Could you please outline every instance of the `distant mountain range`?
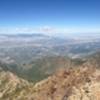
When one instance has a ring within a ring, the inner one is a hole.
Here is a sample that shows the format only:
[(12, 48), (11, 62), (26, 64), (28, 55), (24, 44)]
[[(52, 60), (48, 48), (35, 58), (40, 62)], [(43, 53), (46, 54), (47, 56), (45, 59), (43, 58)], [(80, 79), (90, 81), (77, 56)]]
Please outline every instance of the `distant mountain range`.
[(100, 39), (99, 35), (94, 35), (92, 38), (88, 36), (89, 37), (86, 37), (87, 35), (83, 37), (81, 36), (77, 36), (73, 37), (73, 36), (69, 38), (70, 37), (59, 38), (61, 37), (52, 37), (40, 34), (22, 34), (10, 35), (12, 34), (6, 35), (7, 34), (3, 35), (1, 33), (0, 38), (0, 57), (6, 59), (8, 58), (16, 62), (17, 60), (17, 63), (21, 62), (25, 62), (30, 60), (33, 59), (41, 58), (43, 56), (63, 56), (76, 57), (80, 57), (84, 56), (88, 54), (90, 54), (99, 50), (100, 48)]
[[(35, 82), (43, 79), (47, 77), (52, 74), (56, 70), (63, 67), (65, 68), (69, 66), (75, 66), (84, 62), (85, 62), (86, 58), (91, 55), (100, 50), (100, 41), (99, 34), (94, 34), (91, 36), (89, 34), (87, 38), (87, 35), (80, 35), (68, 37), (53, 37), (42, 34), (37, 34), (33, 33), (35, 34), (14, 34), (16, 35), (10, 34), (0, 34), (0, 60), (1, 64), (5, 65), (4, 68), (20, 76), (25, 79), (27, 79)], [(90, 38), (88, 37), (90, 36)]]

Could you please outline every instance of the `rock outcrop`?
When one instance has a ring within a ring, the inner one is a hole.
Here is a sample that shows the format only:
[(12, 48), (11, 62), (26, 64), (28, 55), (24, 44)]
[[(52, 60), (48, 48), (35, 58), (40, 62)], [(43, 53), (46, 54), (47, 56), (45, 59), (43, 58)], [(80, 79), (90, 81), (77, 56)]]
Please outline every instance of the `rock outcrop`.
[(85, 68), (81, 67), (83, 68), (78, 68), (66, 70), (62, 70), (60, 71), (56, 74), (41, 82), (36, 84), (35, 87), (36, 92), (34, 94), (34, 100), (100, 100), (100, 71), (94, 68), (90, 68), (84, 67)]

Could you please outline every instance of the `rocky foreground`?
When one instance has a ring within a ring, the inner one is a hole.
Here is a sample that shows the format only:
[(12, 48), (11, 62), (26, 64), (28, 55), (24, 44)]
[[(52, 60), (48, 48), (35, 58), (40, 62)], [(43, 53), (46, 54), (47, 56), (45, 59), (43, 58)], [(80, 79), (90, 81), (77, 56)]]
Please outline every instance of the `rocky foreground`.
[(51, 76), (44, 80), (35, 84), (35, 85), (24, 80), (19, 78), (15, 75), (10, 72), (6, 72), (2, 71), (0, 73), (0, 100), (100, 100), (100, 70), (95, 68), (81, 67), (77, 67), (79, 68), (74, 68), (64, 69), (64, 70), (62, 69), (58, 71), (52, 76)]
[(34, 93), (34, 97), (35, 99), (33, 100), (100, 100), (100, 71), (94, 68), (90, 68), (84, 67), (85, 68), (81, 67), (83, 68), (78, 68), (66, 70), (61, 70), (51, 77), (50, 77), (47, 79), (37, 84), (36, 84), (34, 88), (36, 88), (36, 93)]

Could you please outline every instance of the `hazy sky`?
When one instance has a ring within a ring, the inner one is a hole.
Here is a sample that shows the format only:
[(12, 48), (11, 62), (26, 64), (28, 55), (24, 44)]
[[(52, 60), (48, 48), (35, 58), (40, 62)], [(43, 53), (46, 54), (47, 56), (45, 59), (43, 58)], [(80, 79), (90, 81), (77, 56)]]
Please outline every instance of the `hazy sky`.
[(64, 34), (78, 32), (82, 33), (87, 32), (100, 32), (100, 0), (0, 0), (0, 33), (30, 33), (34, 32), (43, 33), (51, 33), (49, 34), (58, 33), (66, 33)]

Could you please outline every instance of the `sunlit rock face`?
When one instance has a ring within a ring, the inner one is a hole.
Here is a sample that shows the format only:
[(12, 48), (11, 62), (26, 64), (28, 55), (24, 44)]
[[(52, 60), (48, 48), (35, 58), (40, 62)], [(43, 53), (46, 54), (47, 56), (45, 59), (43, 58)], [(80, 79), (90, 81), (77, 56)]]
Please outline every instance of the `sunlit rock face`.
[(35, 87), (36, 93), (35, 91), (34, 96), (35, 100), (99, 100), (100, 98), (100, 71), (94, 68), (80, 67), (82, 68), (76, 68), (65, 70), (61, 70), (54, 75), (45, 80), (42, 81), (36, 84)]

